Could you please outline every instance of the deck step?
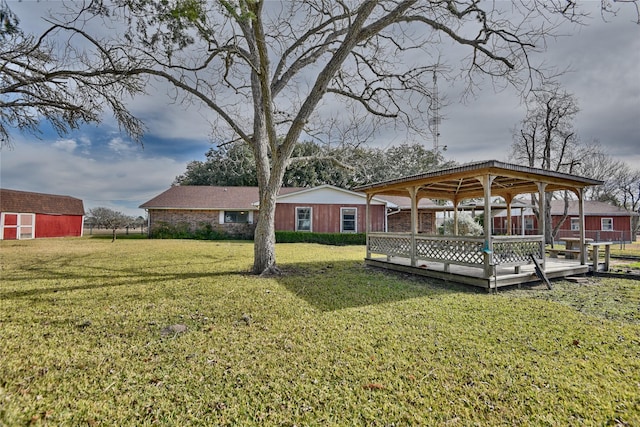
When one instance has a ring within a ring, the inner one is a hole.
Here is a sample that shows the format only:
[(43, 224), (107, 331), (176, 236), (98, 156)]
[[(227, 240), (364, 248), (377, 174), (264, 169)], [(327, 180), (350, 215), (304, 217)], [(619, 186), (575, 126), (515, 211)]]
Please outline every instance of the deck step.
[(588, 278), (580, 276), (570, 276), (565, 279), (567, 280), (576, 283), (586, 283), (590, 280)]

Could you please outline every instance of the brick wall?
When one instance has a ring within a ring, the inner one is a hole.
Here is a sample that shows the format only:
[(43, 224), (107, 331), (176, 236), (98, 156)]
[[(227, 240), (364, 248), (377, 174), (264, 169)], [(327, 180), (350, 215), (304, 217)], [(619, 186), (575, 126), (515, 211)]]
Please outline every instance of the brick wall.
[(173, 226), (180, 226), (184, 224), (191, 232), (197, 229), (202, 228), (208, 224), (215, 230), (227, 233), (230, 237), (248, 238), (252, 238), (255, 230), (255, 224), (235, 223), (219, 223), (220, 210), (155, 210), (149, 209), (150, 233), (153, 233), (156, 228), (163, 224), (169, 224)]
[[(388, 232), (392, 233), (409, 232), (411, 231), (411, 211), (401, 211), (401, 212), (388, 216)], [(424, 233), (431, 234), (435, 234), (435, 216), (433, 212), (419, 212), (418, 231)]]

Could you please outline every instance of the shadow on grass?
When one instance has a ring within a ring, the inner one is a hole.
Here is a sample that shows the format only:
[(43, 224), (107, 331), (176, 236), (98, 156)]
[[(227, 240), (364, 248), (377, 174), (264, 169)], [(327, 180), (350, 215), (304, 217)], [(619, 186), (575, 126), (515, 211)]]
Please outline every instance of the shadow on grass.
[[(453, 284), (402, 273), (390, 272), (365, 266), (363, 261), (350, 260), (303, 263), (285, 263), (281, 265), (284, 274), (271, 277), (293, 294), (321, 311), (332, 311), (365, 306), (391, 303), (415, 298), (434, 297), (456, 293), (471, 293), (480, 292), (475, 288)], [(27, 277), (36, 277), (41, 280), (54, 282), (26, 288), (0, 292), (0, 300), (35, 297), (62, 292), (81, 291), (123, 286), (156, 285), (164, 286), (164, 282), (181, 281), (192, 281), (196, 284), (203, 280), (236, 276), (245, 276), (254, 280), (263, 280), (244, 271), (227, 268), (221, 271), (205, 271), (201, 265), (191, 271), (172, 271), (171, 264), (156, 265), (154, 269), (139, 269), (133, 266), (123, 265), (100, 266), (92, 265), (90, 255), (73, 257), (73, 273), (64, 268), (70, 261), (67, 257), (54, 258), (45, 264), (33, 264), (12, 275), (7, 274), (2, 278), (5, 283), (18, 283), (28, 281)], [(224, 263), (224, 259), (211, 259), (205, 256), (193, 261), (198, 264), (215, 262)]]
[(434, 297), (457, 293), (477, 293), (477, 289), (465, 286), (442, 282), (437, 280), (400, 273), (389, 272), (365, 266), (363, 261), (340, 261), (336, 262), (325, 262), (289, 264), (281, 265), (284, 274), (276, 278), (285, 288), (317, 309), (323, 311), (331, 311), (373, 305), (392, 303), (415, 298)]
[[(35, 275), (41, 280), (52, 280), (57, 281), (58, 285), (0, 292), (0, 300), (5, 300), (50, 294), (59, 292), (78, 291), (114, 287), (158, 284), (164, 281), (177, 281), (207, 279), (216, 277), (245, 276), (250, 273), (244, 271), (188, 272), (160, 272), (138, 269), (134, 267), (122, 267), (114, 266), (109, 268), (89, 264), (83, 265), (76, 265), (75, 267), (86, 273), (82, 274), (75, 274), (53, 268), (49, 268), (44, 265), (32, 266), (26, 269), (30, 275)], [(26, 280), (18, 275), (14, 276), (6, 275), (1, 279), (5, 282), (22, 282)], [(81, 281), (85, 283), (75, 285), (64, 285), (65, 280)]]

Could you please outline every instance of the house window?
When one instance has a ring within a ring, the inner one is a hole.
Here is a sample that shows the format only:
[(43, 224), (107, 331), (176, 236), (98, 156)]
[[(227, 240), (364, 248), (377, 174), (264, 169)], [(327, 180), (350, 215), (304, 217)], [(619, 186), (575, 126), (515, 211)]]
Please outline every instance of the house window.
[(341, 208), (341, 232), (346, 233), (355, 233), (357, 230), (357, 208)]
[(524, 222), (525, 224), (525, 229), (528, 230), (533, 230), (534, 226), (534, 222), (533, 218), (525, 218)]
[(296, 231), (312, 231), (312, 220), (311, 222), (312, 214), (312, 209), (309, 207), (296, 207)]
[(612, 231), (614, 230), (613, 223), (613, 219), (611, 218), (601, 218), (601, 230), (604, 231)]
[(246, 211), (224, 211), (224, 223), (249, 223), (249, 213)]
[(571, 218), (570, 229), (573, 231), (579, 231), (580, 229), (580, 219), (578, 218)]

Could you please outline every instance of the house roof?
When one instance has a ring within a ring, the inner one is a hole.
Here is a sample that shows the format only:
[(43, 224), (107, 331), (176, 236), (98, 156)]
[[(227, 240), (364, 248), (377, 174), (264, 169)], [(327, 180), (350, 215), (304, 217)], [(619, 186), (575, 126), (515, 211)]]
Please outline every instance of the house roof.
[[(399, 196), (382, 195), (377, 197), (378, 198), (389, 202), (393, 204), (398, 208), (403, 209), (411, 209), (411, 200), (409, 197)], [(430, 199), (426, 198), (421, 198), (418, 204), (418, 209), (443, 209), (443, 207), (437, 204)]]
[[(618, 207), (605, 202), (593, 201), (584, 201), (584, 207), (585, 215), (598, 216), (637, 216), (639, 213), (627, 211), (623, 208)], [(551, 203), (551, 215), (564, 215), (564, 200), (553, 200)], [(579, 216), (579, 210), (578, 201), (574, 200), (569, 202), (567, 214), (571, 216)]]
[[(314, 187), (298, 189), (297, 191), (279, 195), (278, 199), (278, 203), (300, 203), (323, 204), (366, 204), (366, 194), (349, 190), (329, 184), (324, 184)], [(388, 197), (383, 198), (373, 197), (370, 204), (382, 204), (393, 208), (398, 207)]]
[(82, 200), (70, 196), (39, 193), (5, 189), (0, 189), (0, 212), (27, 213), (35, 213), (55, 215), (84, 215), (85, 212)]
[(435, 199), (464, 199), (484, 197), (484, 191), (481, 179), (489, 176), (493, 178), (491, 189), (491, 196), (504, 196), (538, 192), (538, 183), (546, 183), (546, 191), (578, 189), (593, 185), (601, 185), (602, 181), (559, 172), (551, 171), (489, 160), (481, 162), (471, 163), (454, 167), (358, 187), (354, 190), (377, 195), (391, 195), (408, 196), (408, 188), (416, 188), (419, 197), (425, 197)]
[[(257, 206), (253, 204), (259, 200), (259, 194), (258, 187), (216, 186), (174, 186), (139, 206), (140, 208), (149, 209), (182, 209), (205, 210), (225, 210), (239, 209), (246, 210), (257, 210)], [(293, 187), (289, 188), (281, 188), (279, 194), (286, 194), (300, 190), (300, 188)]]

